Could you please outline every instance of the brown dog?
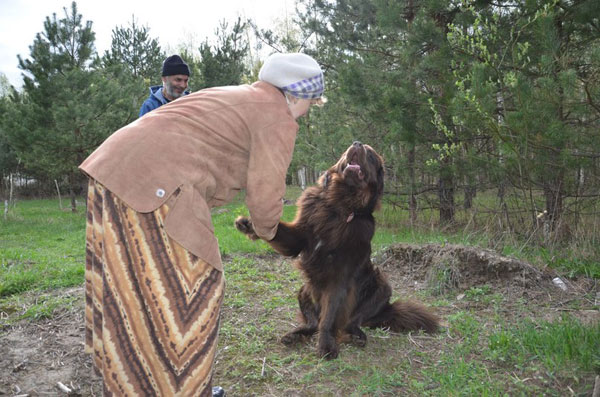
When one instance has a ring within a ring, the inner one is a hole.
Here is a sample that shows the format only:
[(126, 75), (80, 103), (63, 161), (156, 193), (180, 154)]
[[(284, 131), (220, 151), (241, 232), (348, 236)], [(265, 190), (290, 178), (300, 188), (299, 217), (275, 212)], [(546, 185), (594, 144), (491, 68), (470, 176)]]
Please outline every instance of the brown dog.
[[(321, 356), (331, 359), (338, 357), (338, 341), (351, 341), (361, 346), (366, 344), (367, 336), (359, 327), (386, 327), (395, 332), (422, 329), (432, 333), (438, 329), (438, 318), (419, 303), (397, 301), (390, 303), (392, 291), (384, 276), (371, 262), (371, 242), (375, 229), (373, 213), (379, 206), (384, 184), (383, 159), (369, 146), (355, 141), (341, 157), (319, 180), (319, 184), (308, 188), (299, 199), (297, 216), (292, 223), (280, 222), (274, 239), (267, 242), (277, 251), (286, 256), (299, 257), (297, 265), (305, 277), (305, 283), (299, 291), (298, 297), (303, 324), (284, 336), (281, 341), (288, 345), (318, 332), (318, 351)], [(235, 222), (236, 228), (253, 239), (258, 238), (248, 218), (240, 217)]]

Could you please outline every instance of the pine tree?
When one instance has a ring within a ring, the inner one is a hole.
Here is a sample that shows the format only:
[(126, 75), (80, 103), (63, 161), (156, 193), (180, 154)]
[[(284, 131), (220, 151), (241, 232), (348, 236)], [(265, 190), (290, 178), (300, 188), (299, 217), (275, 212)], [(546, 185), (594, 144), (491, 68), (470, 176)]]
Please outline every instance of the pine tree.
[[(447, 27), (459, 14), (460, 8), (451, 1), (438, 0), (422, 1), (345, 0), (332, 3), (321, 0), (303, 2), (305, 13), (301, 16), (304, 26), (313, 30), (318, 38), (319, 53), (323, 62), (331, 66), (327, 78), (338, 91), (334, 94), (340, 106), (327, 106), (326, 112), (333, 111), (346, 134), (352, 134), (353, 138), (372, 144), (385, 156), (391, 182), (409, 180), (408, 188), (403, 191), (398, 188), (397, 193), (407, 193), (414, 218), (416, 213), (416, 197), (418, 192), (436, 191), (441, 223), (450, 223), (454, 220), (455, 202), (455, 187), (459, 178), (460, 152), (457, 148), (465, 138), (460, 130), (453, 125), (450, 106), (455, 90), (452, 74), (452, 55), (446, 38)], [(424, 176), (417, 180), (419, 174)]]
[(238, 18), (229, 31), (228, 22), (222, 21), (216, 31), (217, 43), (213, 45), (207, 40), (199, 47), (200, 57), (200, 62), (198, 65), (201, 77), (201, 81), (199, 89), (216, 86), (237, 85), (241, 84), (245, 75), (249, 72), (246, 63), (246, 57), (248, 56), (249, 44), (244, 34), (248, 26), (247, 23)]
[(10, 83), (8, 79), (4, 73), (0, 72), (0, 98), (3, 98), (7, 96), (11, 93), (11, 87)]
[(91, 21), (84, 22), (78, 11), (74, 1), (69, 10), (64, 9), (64, 18), (60, 19), (54, 13), (52, 18), (47, 17), (44, 23), (44, 32), (38, 33), (31, 48), (30, 59), (19, 58), (20, 68), (25, 72), (23, 100), (10, 110), (5, 127), (12, 147), (28, 172), (42, 181), (59, 181), (70, 191), (72, 211), (76, 211), (75, 195), (80, 192), (85, 179), (77, 167), (107, 136), (122, 125), (130, 113), (131, 99), (123, 95), (118, 84), (106, 70), (91, 68), (95, 53), (94, 44), (94, 34)]
[[(18, 94), (14, 91), (9, 95), (11, 89), (7, 79), (2, 84), (2, 88), (0, 96), (0, 183), (0, 198), (7, 199), (8, 194), (2, 194), (11, 188), (8, 186), (4, 186), (6, 181), (10, 185), (9, 176), (19, 173), (19, 161), (14, 149), (11, 145), (6, 127), (8, 124), (8, 118), (14, 106), (15, 101), (18, 101)], [(0, 77), (5, 77), (2, 73)]]
[(103, 59), (104, 65), (108, 67), (115, 66), (124, 66), (134, 78), (141, 78), (147, 81), (156, 81), (160, 80), (160, 71), (165, 55), (156, 39), (150, 37), (150, 29), (146, 26), (141, 26), (137, 23), (136, 19), (133, 15), (130, 24), (126, 27), (115, 27), (112, 31), (112, 36), (111, 49), (105, 52)]
[(127, 107), (131, 110), (125, 122), (125, 124), (138, 118), (140, 106), (148, 96), (148, 87), (161, 84), (161, 74), (162, 62), (166, 57), (156, 39), (150, 37), (148, 27), (139, 25), (133, 15), (132, 20), (128, 27), (115, 27), (112, 31), (111, 49), (106, 51), (100, 62), (102, 66), (119, 85), (123, 94), (131, 97), (131, 104)]
[[(534, 1), (505, 9), (492, 7), (470, 8), (473, 18), (472, 29), (453, 28), (451, 39), (456, 50), (471, 59), (458, 68), (457, 78), (460, 92), (461, 110), (455, 114), (472, 130), (485, 131), (496, 148), (497, 162), (489, 162), (503, 179), (522, 192), (522, 196), (530, 201), (529, 213), (535, 226), (536, 215), (545, 211), (545, 223), (550, 231), (560, 231), (566, 209), (566, 200), (572, 196), (580, 203), (585, 202), (585, 196), (597, 198), (597, 185), (584, 176), (593, 172), (600, 142), (597, 132), (599, 112), (596, 99), (600, 88), (600, 64), (598, 54), (600, 35), (597, 29), (600, 12), (593, 1)], [(543, 198), (543, 204), (538, 203), (538, 191)]]

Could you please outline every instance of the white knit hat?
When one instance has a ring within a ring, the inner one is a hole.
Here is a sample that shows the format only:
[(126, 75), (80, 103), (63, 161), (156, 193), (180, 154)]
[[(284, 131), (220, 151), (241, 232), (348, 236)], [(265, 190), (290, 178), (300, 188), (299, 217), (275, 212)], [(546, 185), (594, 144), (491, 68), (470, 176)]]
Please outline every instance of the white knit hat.
[(324, 89), (324, 82), (323, 73), (318, 63), (311, 57), (302, 53), (276, 53), (268, 57), (265, 61), (259, 73), (259, 80), (269, 83), (298, 98), (309, 99), (319, 98), (323, 95)]

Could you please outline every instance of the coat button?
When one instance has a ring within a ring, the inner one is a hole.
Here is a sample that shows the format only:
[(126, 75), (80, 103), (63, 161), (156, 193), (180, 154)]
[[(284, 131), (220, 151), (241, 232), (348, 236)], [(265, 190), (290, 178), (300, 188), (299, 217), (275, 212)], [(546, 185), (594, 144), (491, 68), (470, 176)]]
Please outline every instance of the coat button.
[(156, 190), (156, 196), (160, 198), (164, 197), (165, 195), (165, 190), (160, 188)]

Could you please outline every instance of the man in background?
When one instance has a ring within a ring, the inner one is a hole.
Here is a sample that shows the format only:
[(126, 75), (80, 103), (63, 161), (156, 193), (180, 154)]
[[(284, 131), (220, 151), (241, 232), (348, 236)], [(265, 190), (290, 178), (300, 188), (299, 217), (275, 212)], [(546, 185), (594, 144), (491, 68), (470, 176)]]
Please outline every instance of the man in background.
[(162, 74), (162, 80), (163, 84), (150, 87), (150, 95), (142, 105), (139, 113), (139, 117), (155, 109), (180, 97), (189, 94), (187, 90), (190, 71), (188, 66), (179, 55), (172, 55), (163, 61)]

